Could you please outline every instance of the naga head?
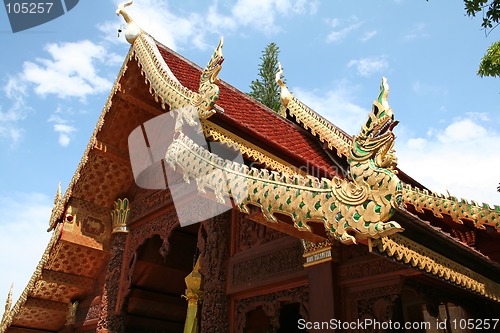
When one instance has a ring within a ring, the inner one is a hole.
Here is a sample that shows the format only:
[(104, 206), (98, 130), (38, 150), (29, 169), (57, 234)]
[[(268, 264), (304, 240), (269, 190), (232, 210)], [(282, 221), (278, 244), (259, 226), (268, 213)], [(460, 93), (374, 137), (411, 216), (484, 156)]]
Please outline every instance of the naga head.
[(224, 60), (222, 51), (223, 43), (223, 37), (221, 37), (220, 41), (211, 58), (209, 62), (203, 71), (200, 80), (200, 91), (202, 86), (203, 85), (209, 83), (214, 84), (219, 80), (218, 75), (222, 68), (222, 64)]
[(223, 39), (222, 37), (209, 62), (201, 74), (199, 87), (197, 100), (194, 104), (204, 110), (204, 114), (199, 114), (200, 118), (206, 118), (212, 114), (215, 103), (219, 98), (219, 86), (215, 83), (219, 80), (218, 75), (221, 69), (224, 58), (222, 54)]
[(385, 168), (393, 170), (397, 164), (397, 160), (393, 148), (395, 136), (392, 130), (399, 123), (394, 118), (394, 114), (388, 103), (387, 98), (389, 90), (389, 86), (385, 77), (384, 77), (380, 86), (380, 94), (373, 104), (372, 110), (366, 123), (363, 125), (359, 135), (354, 138), (349, 157), (351, 160), (360, 162), (372, 158), (378, 167)]

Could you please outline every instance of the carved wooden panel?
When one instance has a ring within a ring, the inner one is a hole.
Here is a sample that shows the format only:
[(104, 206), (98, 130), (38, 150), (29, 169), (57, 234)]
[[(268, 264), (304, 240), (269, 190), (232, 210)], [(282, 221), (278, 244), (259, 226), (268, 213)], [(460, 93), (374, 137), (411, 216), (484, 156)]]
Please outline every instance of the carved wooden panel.
[(303, 256), (303, 248), (301, 243), (298, 239), (288, 236), (261, 245), (250, 250), (237, 253), (230, 259), (228, 293), (238, 292), (247, 289), (256, 288), (273, 282), (282, 281), (289, 279), (293, 276), (305, 275), (303, 265), (304, 261)]
[[(80, 234), (91, 238), (100, 244), (105, 249), (109, 248), (111, 229), (111, 222), (110, 209), (109, 209), (81, 199), (71, 198), (69, 205), (69, 207), (65, 213), (68, 218), (65, 219), (64, 224), (65, 230), (69, 231), (76, 234)], [(88, 246), (92, 246), (90, 242)]]
[(101, 304), (98, 322), (96, 332), (101, 332), (105, 333), (110, 332), (114, 332), (118, 333), (124, 331), (124, 324), (123, 320), (124, 316), (121, 309), (117, 309), (118, 294), (120, 285), (120, 277), (122, 269), (123, 257), (126, 241), (128, 234), (124, 233), (118, 233), (113, 235), (110, 253), (110, 258), (108, 263), (103, 294), (101, 300)]
[(300, 305), (300, 314), (306, 321), (309, 317), (308, 311), (309, 305), (309, 297), (308, 286), (301, 286), (296, 288), (288, 289), (266, 294), (248, 298), (240, 299), (235, 302), (235, 311), (237, 315), (234, 328), (236, 333), (242, 333), (246, 323), (246, 314), (251, 311), (260, 307), (261, 307), (266, 315), (271, 318), (271, 323), (275, 332), (279, 327), (279, 315), (282, 304), (299, 303)]
[(273, 229), (269, 228), (262, 224), (257, 223), (247, 218), (246, 219), (247, 214), (238, 213), (238, 220), (235, 224), (235, 230), (234, 234), (235, 240), (235, 253), (251, 249), (252, 248), (286, 236), (287, 235)]
[(198, 241), (198, 245), (200, 249), (200, 256), (201, 272), (204, 277), (204, 290), (202, 307), (201, 312), (201, 332), (229, 332), (229, 298), (226, 293), (227, 269), (229, 254), (231, 219), (231, 212), (229, 211), (202, 223), (203, 228)]
[(132, 211), (130, 212), (129, 225), (139, 220), (148, 214), (164, 207), (172, 204), (172, 198), (169, 190), (150, 190), (139, 188), (137, 187), (131, 198), (131, 207), (133, 207)]

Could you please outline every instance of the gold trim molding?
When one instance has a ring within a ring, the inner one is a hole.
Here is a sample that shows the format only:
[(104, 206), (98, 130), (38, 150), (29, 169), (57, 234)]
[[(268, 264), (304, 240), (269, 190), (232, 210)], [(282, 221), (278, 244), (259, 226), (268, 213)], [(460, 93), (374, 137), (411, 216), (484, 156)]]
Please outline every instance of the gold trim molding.
[(294, 96), (290, 92), (284, 83), (281, 79), (282, 69), (279, 63), (279, 70), (276, 74), (276, 81), (280, 87), (280, 96), (282, 104), (280, 111), (284, 117), (287, 110), (290, 116), (295, 116), (297, 122), (303, 126), (305, 130), (310, 130), (311, 133), (318, 136), (320, 141), (327, 144), (330, 150), (331, 149), (335, 148), (339, 157), (343, 155), (348, 158), (352, 142), (352, 138), (300, 101)]
[(433, 275), (458, 286), (465, 288), (495, 301), (500, 302), (500, 285), (468, 268), (461, 265), (399, 234), (378, 239), (373, 241), (379, 252), (384, 253), (388, 256), (426, 273)]
[(304, 251), (303, 257), (307, 260), (303, 265), (304, 267), (308, 267), (333, 260), (332, 253), (332, 244), (330, 240), (326, 240), (322, 242), (316, 243), (311, 242), (306, 240), (302, 240)]
[(256, 161), (270, 169), (280, 172), (290, 174), (304, 173), (297, 170), (294, 166), (271, 154), (262, 150), (257, 146), (233, 134), (219, 126), (207, 120), (202, 122), (202, 126), (205, 137), (211, 137), (216, 141), (238, 147), (242, 154), (246, 155), (247, 157)]

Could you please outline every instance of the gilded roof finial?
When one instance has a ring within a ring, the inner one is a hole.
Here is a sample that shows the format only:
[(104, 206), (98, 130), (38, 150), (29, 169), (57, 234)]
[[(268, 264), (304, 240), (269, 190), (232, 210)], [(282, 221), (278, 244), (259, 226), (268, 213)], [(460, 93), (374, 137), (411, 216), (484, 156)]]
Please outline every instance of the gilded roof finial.
[(276, 83), (280, 86), (281, 90), (280, 94), (280, 98), (282, 103), (282, 106), (286, 108), (292, 96), (285, 84), (282, 80), (281, 78), (283, 70), (279, 61), (278, 64), (279, 69), (277, 73), (276, 74), (275, 79)]
[(62, 199), (61, 182), (58, 183), (58, 188), (55, 196), (54, 203), (56, 206)]
[(139, 27), (128, 14), (125, 10), (125, 7), (127, 7), (133, 4), (133, 0), (125, 2), (119, 4), (117, 9), (116, 12), (117, 16), (122, 15), (124, 19), (127, 24), (127, 26), (125, 30), (125, 37), (127, 41), (131, 44), (133, 44), (135, 40), (139, 35), (141, 33), (141, 29)]
[(12, 306), (12, 299), (13, 287), (13, 283), (12, 283), (7, 297), (5, 305), (5, 309), (3, 317), (5, 318), (10, 311)]

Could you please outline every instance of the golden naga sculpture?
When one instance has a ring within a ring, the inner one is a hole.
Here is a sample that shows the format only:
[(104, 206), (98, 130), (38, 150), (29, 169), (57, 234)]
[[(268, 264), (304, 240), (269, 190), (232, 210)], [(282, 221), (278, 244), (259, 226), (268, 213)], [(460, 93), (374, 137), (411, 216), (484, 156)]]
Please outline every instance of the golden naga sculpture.
[(198, 93), (198, 99), (192, 104), (201, 108), (206, 111), (212, 110), (215, 104), (219, 97), (219, 88), (216, 84), (219, 80), (218, 74), (222, 68), (222, 64), (224, 60), (222, 52), (223, 42), (223, 37), (221, 37), (219, 43), (212, 56), (209, 62), (203, 71), (200, 79), (200, 83)]
[(293, 175), (248, 167), (220, 157), (199, 146), (181, 132), (169, 147), (166, 154), (166, 160), (173, 169), (178, 168), (184, 175), (184, 180), (195, 179), (199, 190), (204, 193), (206, 187), (214, 190), (218, 201), (224, 202), (224, 196), (229, 194), (240, 211), (248, 213), (248, 204), (260, 207), (263, 214), (269, 221), (276, 222), (275, 213), (287, 215), (291, 217), (297, 230), (310, 230), (309, 222), (321, 222), (330, 236), (346, 244), (356, 243), (358, 239), (378, 238), (390, 235), (403, 230), (398, 223), (389, 220), (397, 206), (401, 205), (402, 193), (402, 184), (393, 170), (397, 163), (393, 148), (395, 136), (391, 130), (397, 125), (392, 110), (387, 103), (388, 85), (384, 77), (381, 86), (381, 90), (366, 123), (358, 136), (354, 138), (350, 147), (348, 159), (350, 170), (347, 178), (320, 179), (310, 176)]

